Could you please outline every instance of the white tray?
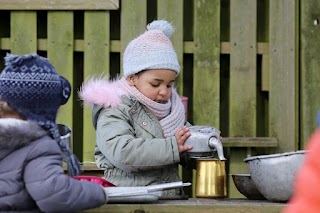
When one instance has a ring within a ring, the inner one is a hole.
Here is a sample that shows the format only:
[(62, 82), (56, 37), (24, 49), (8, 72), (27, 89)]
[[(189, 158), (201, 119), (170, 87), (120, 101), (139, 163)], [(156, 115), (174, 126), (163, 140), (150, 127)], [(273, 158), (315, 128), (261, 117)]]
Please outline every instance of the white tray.
[(161, 194), (161, 191), (156, 191), (148, 192), (145, 187), (109, 187), (108, 190), (108, 203), (143, 203), (152, 202), (160, 199)]

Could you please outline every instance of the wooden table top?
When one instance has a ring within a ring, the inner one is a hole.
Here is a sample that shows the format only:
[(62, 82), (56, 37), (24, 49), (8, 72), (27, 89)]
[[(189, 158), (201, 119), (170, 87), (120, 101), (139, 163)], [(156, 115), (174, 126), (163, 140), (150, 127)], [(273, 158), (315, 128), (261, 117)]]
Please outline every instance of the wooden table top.
[(216, 199), (198, 198), (190, 198), (187, 200), (159, 200), (151, 203), (139, 204), (108, 204), (104, 205), (99, 208), (87, 210), (83, 212), (88, 212), (121, 213), (139, 213), (156, 212), (167, 213), (171, 212), (178, 213), (239, 213), (237, 212), (246, 213), (279, 213), (285, 207), (286, 203), (280, 203), (263, 200), (234, 199), (230, 198)]

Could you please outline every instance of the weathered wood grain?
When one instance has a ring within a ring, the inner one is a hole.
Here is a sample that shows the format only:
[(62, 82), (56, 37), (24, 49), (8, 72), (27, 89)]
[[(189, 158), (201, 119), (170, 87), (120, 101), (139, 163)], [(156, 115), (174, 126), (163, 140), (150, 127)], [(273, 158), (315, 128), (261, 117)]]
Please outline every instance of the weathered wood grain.
[(219, 128), (220, 116), (220, 0), (213, 0), (211, 1), (197, 1), (194, 7), (194, 50), (193, 73), (193, 119), (193, 125), (207, 125)]
[(270, 76), (269, 93), (269, 136), (278, 138), (279, 145), (275, 152), (281, 152), (292, 151), (297, 148), (298, 136), (298, 104), (297, 100), (298, 90), (297, 73), (298, 69), (297, 64), (297, 36), (296, 1), (286, 0), (270, 0), (269, 41)]
[(309, 137), (315, 130), (317, 128), (316, 119), (317, 114), (320, 108), (320, 98), (319, 94), (320, 88), (320, 60), (318, 56), (320, 48), (320, 42), (319, 38), (320, 32), (320, 13), (319, 15), (320, 7), (320, 1), (314, 0), (304, 0), (300, 2), (301, 8), (301, 16), (300, 27), (301, 31), (300, 48), (301, 52), (300, 53), (301, 57), (300, 61), (301, 65), (300, 67), (301, 97), (300, 101), (301, 111), (300, 110), (301, 116), (301, 127), (300, 131), (301, 135), (300, 140), (301, 143), (300, 148), (303, 149), (307, 143)]
[(119, 0), (76, 0), (78, 1), (72, 0), (0, 0), (0, 10), (56, 10), (114, 10), (119, 9)]
[[(74, 84), (73, 82), (74, 70), (73, 71), (74, 63), (73, 59), (74, 39), (74, 34), (73, 30), (74, 24), (74, 16), (72, 11), (67, 12), (65, 11), (52, 11), (48, 13), (48, 23), (47, 32), (48, 36), (47, 41), (47, 56), (50, 61), (53, 65), (59, 74), (66, 78), (70, 82), (72, 89)], [(73, 99), (74, 95), (78, 96), (73, 91), (67, 103), (61, 107), (60, 107), (57, 118), (57, 122), (68, 126), (73, 130), (73, 107), (75, 103)]]
[[(84, 18), (84, 70), (83, 77), (84, 81), (91, 77), (103, 77), (109, 78), (110, 70), (110, 13), (107, 11), (85, 11)], [(95, 136), (95, 130), (92, 123), (92, 110), (86, 107), (85, 106), (83, 114), (83, 161), (94, 161), (94, 150), (96, 137)]]
[(11, 39), (10, 37), (11, 53), (14, 54), (29, 54), (37, 51), (37, 16), (36, 12), (26, 11), (12, 11), (10, 15), (11, 16), (10, 25), (10, 29)]
[[(256, 60), (257, 49), (256, 44), (257, 40), (257, 1), (253, 0), (247, 0), (243, 1), (231, 1), (230, 4), (230, 94), (229, 101), (230, 105), (229, 112), (229, 137), (256, 137), (257, 97), (256, 93), (257, 79), (257, 71)], [(232, 149), (231, 147), (229, 159), (230, 164), (229, 169), (229, 173), (233, 174), (238, 173), (248, 173), (247, 166), (242, 160), (247, 156), (247, 148)], [(229, 179), (229, 197), (241, 197), (241, 195), (232, 183), (232, 179)]]

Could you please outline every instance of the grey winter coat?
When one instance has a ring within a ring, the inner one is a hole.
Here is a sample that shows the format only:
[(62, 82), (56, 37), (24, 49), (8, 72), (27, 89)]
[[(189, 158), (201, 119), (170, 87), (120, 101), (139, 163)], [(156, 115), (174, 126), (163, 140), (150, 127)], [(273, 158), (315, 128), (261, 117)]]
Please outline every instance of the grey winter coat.
[(70, 212), (93, 208), (103, 205), (106, 201), (105, 194), (101, 186), (90, 182), (84, 182), (76, 180), (64, 174), (62, 163), (62, 154), (56, 141), (49, 137), (45, 131), (33, 122), (14, 119), (0, 119), (0, 211), (51, 212)]
[[(95, 156), (96, 164), (101, 168), (105, 170), (104, 174), (106, 179), (116, 185), (121, 186), (142, 186), (179, 181), (178, 168), (180, 161), (180, 156), (177, 145), (177, 141), (175, 136), (164, 138), (161, 126), (156, 117), (143, 105), (134, 97), (123, 93), (116, 82), (104, 82), (103, 84), (92, 82), (89, 83), (82, 93), (82, 99), (88, 104), (95, 104), (93, 108), (93, 124), (96, 130), (96, 137)], [(164, 195), (179, 194), (180, 190), (171, 190)], [(100, 97), (104, 97), (103, 101)]]

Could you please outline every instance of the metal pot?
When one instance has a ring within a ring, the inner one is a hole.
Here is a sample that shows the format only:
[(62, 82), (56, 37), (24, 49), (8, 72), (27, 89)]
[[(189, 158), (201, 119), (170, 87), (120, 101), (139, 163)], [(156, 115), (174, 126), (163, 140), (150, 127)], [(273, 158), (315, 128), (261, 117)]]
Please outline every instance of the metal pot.
[(213, 157), (216, 151), (218, 154), (218, 158), (221, 160), (226, 160), (223, 153), (223, 147), (221, 142), (220, 141), (220, 131), (212, 127), (208, 126), (191, 126), (193, 127), (189, 127), (191, 135), (190, 136), (185, 142), (184, 145), (188, 146), (192, 146), (193, 148), (187, 152), (190, 158)]

